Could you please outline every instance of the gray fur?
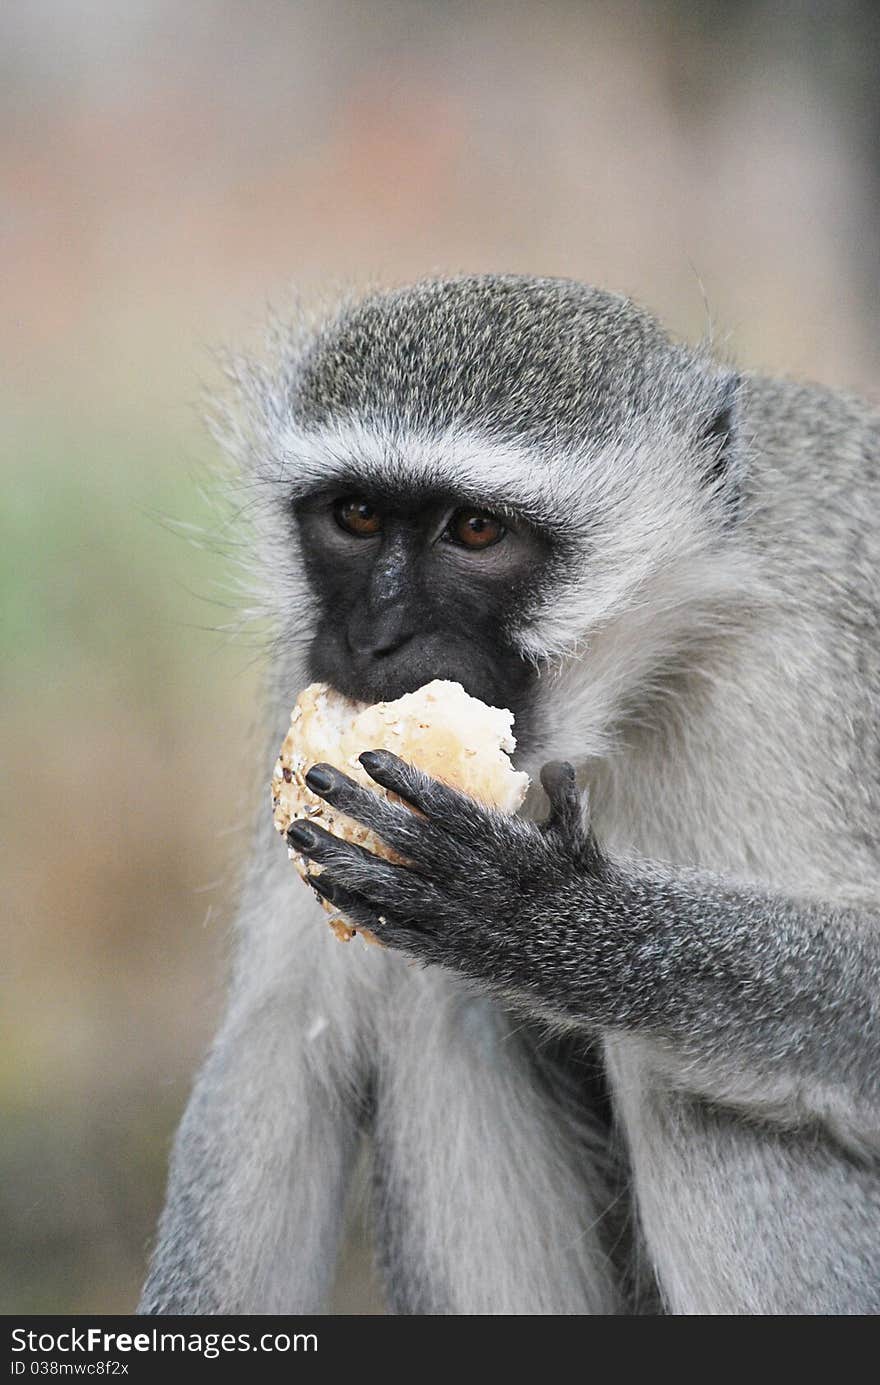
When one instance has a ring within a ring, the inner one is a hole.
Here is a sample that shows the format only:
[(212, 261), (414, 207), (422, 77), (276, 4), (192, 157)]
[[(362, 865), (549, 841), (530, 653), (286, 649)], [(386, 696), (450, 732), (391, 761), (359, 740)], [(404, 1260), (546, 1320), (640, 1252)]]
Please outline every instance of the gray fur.
[[(320, 484), (365, 476), (392, 489), (438, 486), (556, 527), (559, 543), (509, 634), (537, 670), (537, 708), (524, 767), (564, 757), (590, 792), (589, 836), (569, 841), (529, 822), (477, 824), (469, 846), (440, 831), (424, 843), (446, 867), (419, 907), (409, 880), (388, 900), (389, 942), (427, 964), (420, 969), (392, 951), (336, 944), (265, 822), (243, 905), (231, 1005), (178, 1137), (166, 1210), (142, 1311), (303, 1311), (320, 1305), (331, 1271), (358, 1124), (374, 1132), (382, 1255), (392, 1306), (405, 1312), (597, 1313), (642, 1311), (633, 1284), (656, 1278), (666, 1310), (677, 1313), (872, 1313), (880, 1311), (880, 941), (878, 929), (880, 422), (865, 404), (827, 390), (744, 376), (676, 344), (627, 300), (559, 281), (487, 277), (427, 283), (337, 308), (284, 334), (271, 364), (236, 366), (239, 401), (220, 426), (251, 498), (262, 587), (281, 638), (271, 700), (275, 736), (301, 683), (316, 610), (299, 566), (290, 502)], [(574, 1066), (551, 1062), (540, 1026), (601, 1046), (628, 1165), (629, 1269), (619, 1263), (619, 1145)], [(338, 853), (338, 881), (369, 897), (370, 866)]]

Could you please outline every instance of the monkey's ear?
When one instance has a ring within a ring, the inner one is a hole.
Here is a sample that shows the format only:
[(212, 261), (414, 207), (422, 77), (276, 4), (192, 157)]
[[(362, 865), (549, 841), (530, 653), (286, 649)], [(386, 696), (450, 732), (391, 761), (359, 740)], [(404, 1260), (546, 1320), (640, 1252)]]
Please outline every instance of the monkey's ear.
[(744, 487), (743, 463), (739, 434), (739, 404), (740, 375), (731, 374), (721, 378), (713, 412), (703, 430), (700, 441), (704, 459), (704, 481), (713, 489), (724, 509), (727, 522), (734, 525), (740, 516)]

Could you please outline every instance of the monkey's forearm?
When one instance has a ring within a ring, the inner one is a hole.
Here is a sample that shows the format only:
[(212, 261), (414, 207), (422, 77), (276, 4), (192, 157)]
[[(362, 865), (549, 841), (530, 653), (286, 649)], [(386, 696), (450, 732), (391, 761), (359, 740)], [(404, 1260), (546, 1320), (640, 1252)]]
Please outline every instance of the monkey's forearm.
[(820, 1091), (824, 1085), (842, 1091), (861, 1112), (873, 1113), (880, 1133), (880, 918), (867, 911), (815, 901), (783, 898), (702, 874), (652, 865), (632, 872), (609, 867), (603, 879), (585, 878), (561, 910), (557, 898), (552, 915), (515, 915), (514, 925), (474, 939), (473, 968), (511, 992), (538, 1003), (545, 1013), (604, 1029), (643, 1034), (665, 1042), (697, 1074), (713, 1070), (726, 1076), (734, 1070), (751, 1082), (786, 1080)]
[(490, 812), (384, 752), (369, 752), (360, 761), (376, 781), (407, 800), (419, 813), (388, 805), (332, 768), (322, 766), (318, 789), (328, 800), (378, 831), (412, 866), (390, 864), (356, 845), (340, 842), (311, 822), (292, 827), (294, 844), (326, 869), (311, 881), (314, 888), (389, 944), (428, 962), (450, 966), (497, 990), (532, 1013), (597, 1030), (650, 1038), (655, 1054), (709, 1095), (754, 1099), (766, 1107), (807, 1093), (815, 1112), (833, 1101), (880, 1134), (880, 915), (837, 904), (791, 899), (707, 874), (647, 862), (621, 863), (609, 860), (593, 836), (583, 830), (575, 777), (570, 765), (545, 766), (541, 779), (551, 803), (551, 815), (542, 826)]

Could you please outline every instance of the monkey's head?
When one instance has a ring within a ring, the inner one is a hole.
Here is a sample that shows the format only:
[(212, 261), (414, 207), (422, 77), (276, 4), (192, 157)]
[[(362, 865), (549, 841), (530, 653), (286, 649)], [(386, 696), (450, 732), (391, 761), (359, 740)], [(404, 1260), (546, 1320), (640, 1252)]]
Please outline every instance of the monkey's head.
[[(286, 336), (276, 365), (238, 372), (247, 407), (228, 441), (261, 487), (261, 556), (272, 576), (274, 619), (305, 658), (288, 677), (321, 679), (366, 702), (394, 698), (436, 677), (459, 681), (472, 695), (515, 711), (517, 736), (542, 754), (578, 755), (570, 739), (577, 714), (591, 754), (618, 715), (693, 642), (693, 610), (710, 607), (739, 583), (732, 558), (742, 498), (734, 377), (706, 357), (672, 343), (656, 322), (625, 299), (569, 281), (483, 276), (430, 281), (349, 303)], [(556, 745), (564, 722), (568, 745)]]

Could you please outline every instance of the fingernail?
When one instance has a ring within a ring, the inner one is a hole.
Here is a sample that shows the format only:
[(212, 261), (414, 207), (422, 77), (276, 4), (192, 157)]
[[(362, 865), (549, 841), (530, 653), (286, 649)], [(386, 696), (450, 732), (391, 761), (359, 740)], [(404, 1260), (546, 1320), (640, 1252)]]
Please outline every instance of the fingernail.
[(307, 773), (305, 777), (305, 782), (309, 788), (318, 793), (324, 793), (330, 790), (333, 785), (333, 777), (328, 771), (317, 766), (313, 766)]
[(314, 834), (307, 826), (298, 822), (293, 824), (288, 828), (287, 835), (288, 841), (303, 850), (311, 850), (316, 844), (316, 839)]

